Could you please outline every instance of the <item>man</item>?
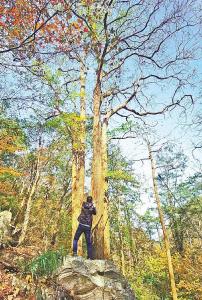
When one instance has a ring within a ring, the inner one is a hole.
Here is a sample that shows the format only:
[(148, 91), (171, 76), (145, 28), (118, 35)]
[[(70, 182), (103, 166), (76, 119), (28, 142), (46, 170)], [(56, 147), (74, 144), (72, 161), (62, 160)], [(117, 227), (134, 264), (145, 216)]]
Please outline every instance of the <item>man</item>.
[(78, 218), (79, 224), (79, 225), (76, 231), (73, 242), (73, 255), (77, 257), (77, 253), (78, 241), (82, 233), (86, 234), (85, 235), (86, 242), (87, 246), (87, 257), (88, 259), (92, 259), (92, 247), (91, 234), (92, 220), (93, 216), (91, 215), (96, 215), (96, 209), (93, 203), (93, 200), (91, 196), (87, 196), (87, 201), (85, 202), (83, 202), (81, 213)]

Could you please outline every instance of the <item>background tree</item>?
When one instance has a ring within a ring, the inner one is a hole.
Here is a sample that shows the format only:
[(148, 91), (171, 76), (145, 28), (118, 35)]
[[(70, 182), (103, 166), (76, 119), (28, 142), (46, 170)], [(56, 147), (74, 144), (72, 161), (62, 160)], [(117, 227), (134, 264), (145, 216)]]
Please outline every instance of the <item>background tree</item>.
[(159, 216), (160, 221), (162, 228), (164, 240), (165, 244), (168, 267), (170, 279), (171, 289), (172, 297), (173, 299), (177, 299), (177, 293), (175, 280), (173, 266), (171, 254), (171, 250), (169, 238), (166, 227), (165, 222), (163, 211), (161, 206), (161, 202), (159, 194), (158, 189), (156, 178), (156, 169), (152, 151), (151, 145), (149, 141), (147, 139), (147, 144), (148, 148), (149, 158), (151, 162), (152, 175), (153, 185), (154, 195), (157, 205)]

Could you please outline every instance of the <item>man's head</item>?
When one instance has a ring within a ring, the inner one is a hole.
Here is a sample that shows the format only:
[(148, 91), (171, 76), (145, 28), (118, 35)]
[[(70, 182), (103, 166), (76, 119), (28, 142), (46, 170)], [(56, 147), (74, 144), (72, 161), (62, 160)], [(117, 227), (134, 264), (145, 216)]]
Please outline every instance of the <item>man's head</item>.
[(87, 202), (91, 203), (93, 200), (92, 196), (87, 196)]

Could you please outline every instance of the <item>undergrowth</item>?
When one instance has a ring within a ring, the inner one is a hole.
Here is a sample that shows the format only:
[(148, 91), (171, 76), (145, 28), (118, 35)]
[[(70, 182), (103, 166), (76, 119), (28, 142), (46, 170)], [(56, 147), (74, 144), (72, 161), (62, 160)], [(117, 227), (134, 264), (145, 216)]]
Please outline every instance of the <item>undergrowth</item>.
[(63, 249), (58, 249), (60, 250), (52, 251), (54, 250), (49, 250), (43, 253), (39, 256), (24, 264), (23, 268), (23, 272), (26, 273), (31, 273), (33, 277), (50, 276), (51, 276), (56, 269), (61, 266), (63, 262), (63, 258), (67, 255), (67, 251)]

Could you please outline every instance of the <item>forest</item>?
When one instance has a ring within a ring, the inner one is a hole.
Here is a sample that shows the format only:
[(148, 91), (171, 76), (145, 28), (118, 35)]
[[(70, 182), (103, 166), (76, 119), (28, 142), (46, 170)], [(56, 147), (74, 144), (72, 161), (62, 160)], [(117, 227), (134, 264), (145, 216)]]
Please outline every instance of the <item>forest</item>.
[[(72, 243), (78, 224), (78, 218), (82, 205), (88, 195), (92, 196), (97, 211), (92, 226), (93, 260), (112, 261), (131, 287), (137, 300), (202, 300), (202, 173), (201, 151), (202, 147), (201, 85), (202, 61), (201, 41), (202, 7), (200, 0), (0, 0), (0, 300), (25, 299), (33, 300), (58, 299), (92, 299), (88, 298), (44, 298), (37, 293), (40, 286), (49, 286), (54, 273), (65, 257), (72, 254)], [(87, 252), (85, 237), (79, 240), (78, 255), (86, 258)], [(29, 288), (24, 289), (18, 286), (21, 279)]]

